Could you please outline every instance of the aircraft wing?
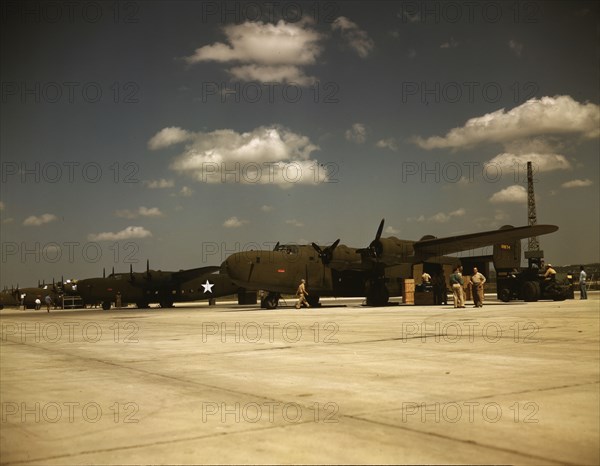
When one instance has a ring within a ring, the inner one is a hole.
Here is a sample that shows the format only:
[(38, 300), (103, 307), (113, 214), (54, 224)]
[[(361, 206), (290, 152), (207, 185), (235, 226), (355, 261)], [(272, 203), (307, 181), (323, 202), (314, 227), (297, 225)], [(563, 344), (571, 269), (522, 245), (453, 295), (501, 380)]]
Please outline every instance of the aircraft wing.
[(177, 272), (173, 272), (173, 279), (179, 282), (185, 282), (199, 277), (203, 275), (215, 272), (221, 269), (219, 266), (205, 266), (207, 267), (193, 268), (195, 269), (182, 270)]
[(552, 225), (536, 225), (534, 226), (514, 227), (478, 233), (441, 238), (425, 239), (417, 242), (413, 244), (414, 252), (416, 256), (424, 257), (439, 256), (483, 247), (501, 243), (506, 243), (530, 237), (548, 234), (558, 230), (558, 226)]

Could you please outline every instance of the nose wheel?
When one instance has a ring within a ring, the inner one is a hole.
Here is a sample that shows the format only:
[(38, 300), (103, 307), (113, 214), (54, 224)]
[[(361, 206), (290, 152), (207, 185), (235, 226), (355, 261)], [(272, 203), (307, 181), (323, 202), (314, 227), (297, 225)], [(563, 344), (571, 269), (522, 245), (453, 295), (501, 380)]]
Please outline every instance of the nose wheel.
[(280, 294), (278, 293), (269, 292), (265, 297), (261, 299), (261, 308), (268, 309), (273, 309), (277, 308), (279, 299), (280, 299)]

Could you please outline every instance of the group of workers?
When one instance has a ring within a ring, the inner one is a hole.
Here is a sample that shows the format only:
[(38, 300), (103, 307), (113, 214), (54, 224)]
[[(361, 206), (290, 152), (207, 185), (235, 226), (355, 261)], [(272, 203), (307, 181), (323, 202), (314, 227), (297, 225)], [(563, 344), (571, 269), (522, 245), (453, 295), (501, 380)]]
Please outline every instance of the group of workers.
[[(454, 300), (454, 308), (465, 308), (465, 300), (466, 300), (464, 287), (463, 268), (462, 266), (456, 266), (449, 278)], [(477, 267), (473, 267), (473, 274), (471, 275), (469, 284), (472, 288), (472, 292), (474, 307), (483, 307), (484, 293), (484, 285), (486, 281), (486, 277), (481, 273), (479, 272)], [(445, 282), (444, 284), (444, 293), (445, 291)]]
[[(438, 273), (433, 277), (425, 271), (422, 275), (422, 283), (425, 288), (431, 286), (434, 293), (434, 304), (447, 304), (447, 292), (445, 279), (443, 273)], [(451, 285), (454, 298), (454, 308), (465, 308), (465, 303), (464, 280), (462, 275), (463, 267), (458, 265), (454, 270), (449, 280)], [(484, 285), (486, 281), (485, 276), (478, 271), (477, 267), (473, 267), (473, 274), (470, 278), (470, 284), (472, 288), (474, 307), (482, 307), (484, 298)], [(306, 289), (306, 280), (302, 278), (296, 293), (297, 301), (295, 308), (299, 309), (304, 306), (309, 308), (310, 306), (306, 299), (309, 293)]]

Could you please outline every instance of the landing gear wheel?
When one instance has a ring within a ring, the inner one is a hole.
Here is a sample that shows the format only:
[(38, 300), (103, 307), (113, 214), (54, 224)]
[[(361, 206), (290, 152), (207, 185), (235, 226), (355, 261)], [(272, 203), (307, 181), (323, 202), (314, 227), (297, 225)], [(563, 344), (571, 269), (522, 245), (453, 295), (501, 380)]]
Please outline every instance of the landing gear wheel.
[(511, 300), (511, 296), (512, 294), (510, 290), (506, 288), (504, 288), (500, 290), (499, 295), (499, 299), (504, 302), (508, 302)]
[(173, 308), (174, 306), (174, 302), (172, 301), (162, 301), (159, 303), (161, 308)]
[(318, 296), (316, 296), (310, 295), (306, 297), (306, 300), (311, 307), (318, 307), (320, 306), (320, 302), (319, 304), (320, 297)]
[(273, 309), (277, 308), (280, 295), (277, 293), (269, 293), (267, 296), (262, 299), (261, 300), (261, 307), (267, 309)]
[(149, 308), (149, 303), (145, 302), (140, 302), (136, 303), (137, 308), (141, 309), (145, 309)]
[(110, 310), (111, 307), (111, 303), (109, 301), (106, 301), (102, 302), (102, 309), (105, 310)]

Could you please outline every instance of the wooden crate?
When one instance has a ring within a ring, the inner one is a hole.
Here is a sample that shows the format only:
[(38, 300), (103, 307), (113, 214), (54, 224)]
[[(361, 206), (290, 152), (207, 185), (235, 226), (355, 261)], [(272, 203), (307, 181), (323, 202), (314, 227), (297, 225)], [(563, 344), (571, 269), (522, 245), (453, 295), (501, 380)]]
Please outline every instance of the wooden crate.
[(402, 302), (405, 304), (414, 304), (414, 291), (406, 291), (403, 293)]

